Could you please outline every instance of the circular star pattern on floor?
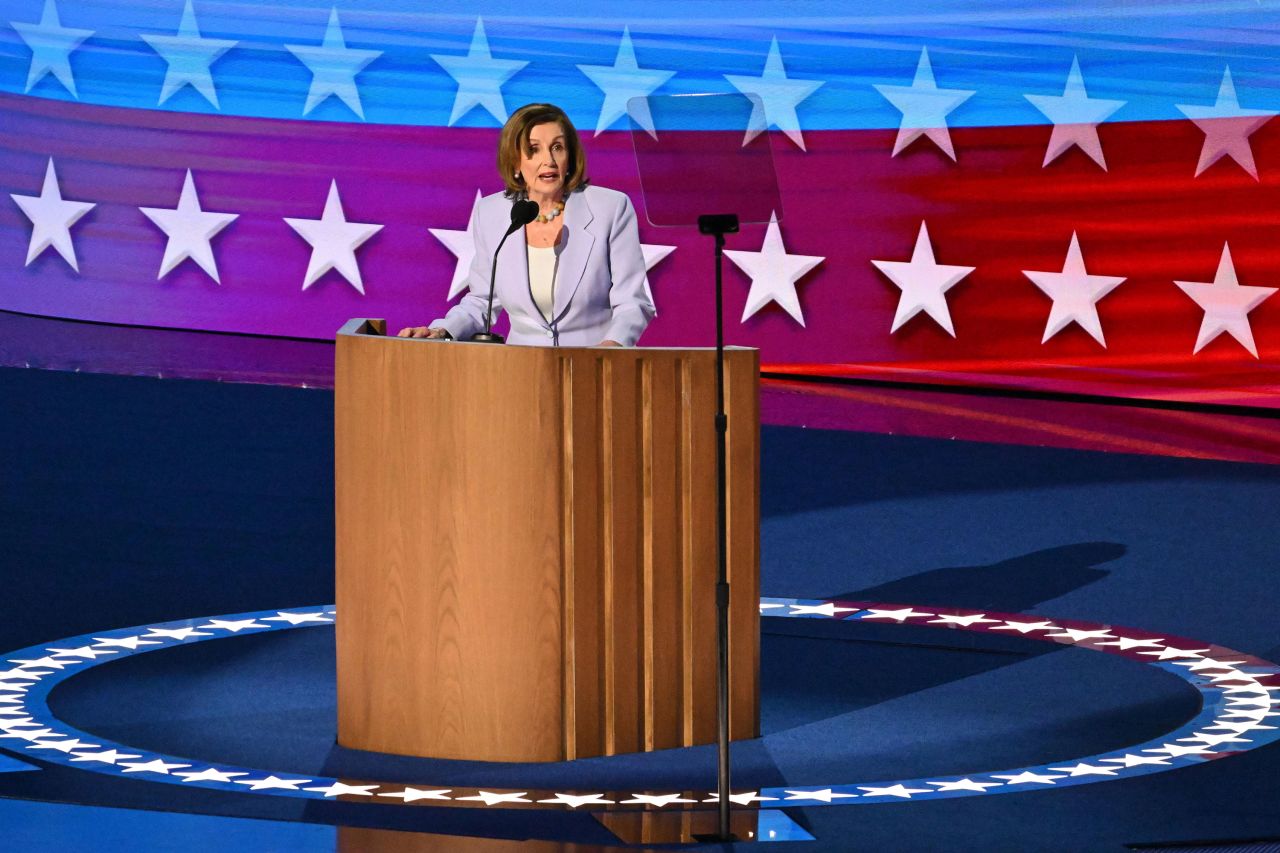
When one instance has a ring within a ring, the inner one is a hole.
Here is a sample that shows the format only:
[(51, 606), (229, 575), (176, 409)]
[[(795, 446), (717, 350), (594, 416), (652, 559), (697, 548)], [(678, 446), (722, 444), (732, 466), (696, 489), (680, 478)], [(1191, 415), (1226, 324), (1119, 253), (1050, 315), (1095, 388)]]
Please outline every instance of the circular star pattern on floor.
[[(998, 794), (1100, 782), (1177, 769), (1238, 754), (1280, 740), (1280, 729), (1267, 723), (1280, 716), (1280, 665), (1223, 647), (1114, 626), (1012, 614), (830, 600), (763, 598), (759, 607), (764, 617), (825, 619), (919, 625), (1025, 637), (1117, 655), (1158, 668), (1182, 679), (1200, 695), (1201, 711), (1185, 725), (1161, 737), (1125, 749), (1049, 764), (954, 776), (780, 787), (733, 793), (730, 798), (740, 807), (811, 807), (892, 802)], [(0, 670), (0, 748), (49, 762), (108, 774), (188, 786), (300, 798), (374, 802), (422, 806), (585, 809), (674, 809), (715, 801), (715, 794), (703, 792), (573, 792), (459, 788), (421, 783), (416, 785), (326, 777), (313, 778), (156, 753), (107, 741), (66, 725), (52, 714), (46, 700), (53, 686), (97, 664), (133, 655), (236, 635), (333, 625), (336, 610), (326, 606), (178, 621), (69, 638), (5, 655)]]

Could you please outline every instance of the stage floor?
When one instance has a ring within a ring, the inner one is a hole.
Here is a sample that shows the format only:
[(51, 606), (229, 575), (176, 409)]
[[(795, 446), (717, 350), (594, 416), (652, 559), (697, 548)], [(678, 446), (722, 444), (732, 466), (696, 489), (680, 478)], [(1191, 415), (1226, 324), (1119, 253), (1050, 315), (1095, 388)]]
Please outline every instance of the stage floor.
[[(1024, 444), (931, 437), (934, 426), (999, 423), (1015, 414), (982, 409), (968, 420), (949, 411), (964, 400), (903, 394), (905, 403), (875, 402), (897, 435), (825, 427), (836, 410), (781, 406), (798, 423), (762, 429), (763, 737), (735, 745), (735, 786), (745, 810), (780, 814), (774, 826), (813, 835), (802, 850), (1120, 851), (1135, 845), (1280, 838), (1280, 807), (1268, 793), (1280, 776), (1280, 751), (1272, 743), (1280, 690), (1266, 663), (1280, 658), (1274, 568), (1280, 532), (1270, 517), (1280, 502), (1280, 469), (1258, 462), (1277, 452), (1267, 419), (1198, 433), (1193, 443), (1095, 428), (1118, 452), (1037, 446), (1036, 432), (1064, 432), (1062, 417), (1020, 412)], [(600, 849), (619, 841), (593, 814), (643, 807), (624, 798), (705, 798), (715, 785), (709, 748), (533, 766), (411, 760), (336, 748), (332, 664), (332, 393), (324, 389), (0, 368), (0, 506), (6, 563), (0, 646), (0, 797), (34, 802), (1, 818), (23, 828), (48, 818), (37, 801), (92, 807), (83, 823), (142, 828), (132, 809), (261, 822), (280, 849), (469, 849), (461, 839), (484, 850), (518, 849), (501, 839), (542, 839), (545, 849)], [(290, 825), (346, 828), (288, 835)], [(1142, 441), (1182, 448), (1167, 456)]]

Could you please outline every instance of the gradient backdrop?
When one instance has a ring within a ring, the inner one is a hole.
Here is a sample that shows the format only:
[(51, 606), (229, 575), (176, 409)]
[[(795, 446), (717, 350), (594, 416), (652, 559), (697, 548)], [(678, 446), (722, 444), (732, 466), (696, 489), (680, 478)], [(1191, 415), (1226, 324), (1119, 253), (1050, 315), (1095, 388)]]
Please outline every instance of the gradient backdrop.
[[(1280, 18), (1274, 0), (1178, 3), (897, 0), (892, 3), (772, 2), (613, 2), (567, 18), (565, 4), (367, 0), (331, 6), (297, 1), (4, 0), (0, 25), (0, 309), (105, 322), (325, 339), (350, 316), (387, 317), (393, 327), (431, 320), (456, 300), (455, 275), (475, 194), (498, 190), (493, 151), (502, 118), (524, 103), (543, 99), (563, 105), (584, 135), (594, 182), (627, 192), (645, 213), (626, 107), (628, 96), (751, 91), (763, 99), (784, 209), (780, 224), (750, 226), (730, 238), (726, 288), (729, 343), (760, 347), (766, 369), (828, 375), (875, 376), (1270, 405), (1280, 380), (1280, 203)], [(713, 338), (710, 244), (695, 232), (641, 223), (658, 315), (642, 343), (701, 346)], [(206, 242), (219, 280), (189, 257), (164, 272), (168, 232), (139, 209), (177, 209), (189, 169), (201, 210), (237, 215)], [(1064, 272), (1074, 233), (1088, 275), (1058, 276), (1054, 297), (1026, 274)], [(923, 222), (937, 265), (974, 268), (943, 290), (948, 271), (911, 261)], [(337, 220), (379, 228), (311, 227), (312, 241), (285, 220)], [(61, 199), (95, 205), (77, 218), (45, 186), (51, 159)], [(679, 133), (727, 130), (711, 111), (704, 127)], [(334, 185), (342, 208), (322, 217)]]

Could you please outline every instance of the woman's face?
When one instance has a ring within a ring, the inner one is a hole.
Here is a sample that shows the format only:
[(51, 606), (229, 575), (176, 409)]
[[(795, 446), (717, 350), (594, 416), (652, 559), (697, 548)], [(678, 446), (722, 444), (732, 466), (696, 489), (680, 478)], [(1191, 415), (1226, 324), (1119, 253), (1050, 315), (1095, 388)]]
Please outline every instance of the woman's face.
[(554, 197), (563, 190), (568, 157), (568, 151), (563, 129), (556, 121), (535, 125), (530, 131), (528, 145), (521, 153), (520, 170), (526, 189), (531, 196)]

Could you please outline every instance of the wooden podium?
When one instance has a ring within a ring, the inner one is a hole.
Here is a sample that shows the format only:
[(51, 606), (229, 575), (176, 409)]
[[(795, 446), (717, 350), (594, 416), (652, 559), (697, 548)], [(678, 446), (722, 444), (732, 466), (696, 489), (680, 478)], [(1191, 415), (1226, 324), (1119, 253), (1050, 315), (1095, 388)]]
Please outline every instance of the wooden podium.
[[(382, 320), (352, 320), (337, 335), (335, 397), (338, 740), (345, 747), (421, 756), (499, 761), (552, 761), (710, 743), (716, 739), (714, 349), (540, 348), (387, 338)], [(758, 737), (759, 460), (758, 351), (733, 348), (725, 352), (728, 429), (728, 568), (731, 587), (731, 737)]]

